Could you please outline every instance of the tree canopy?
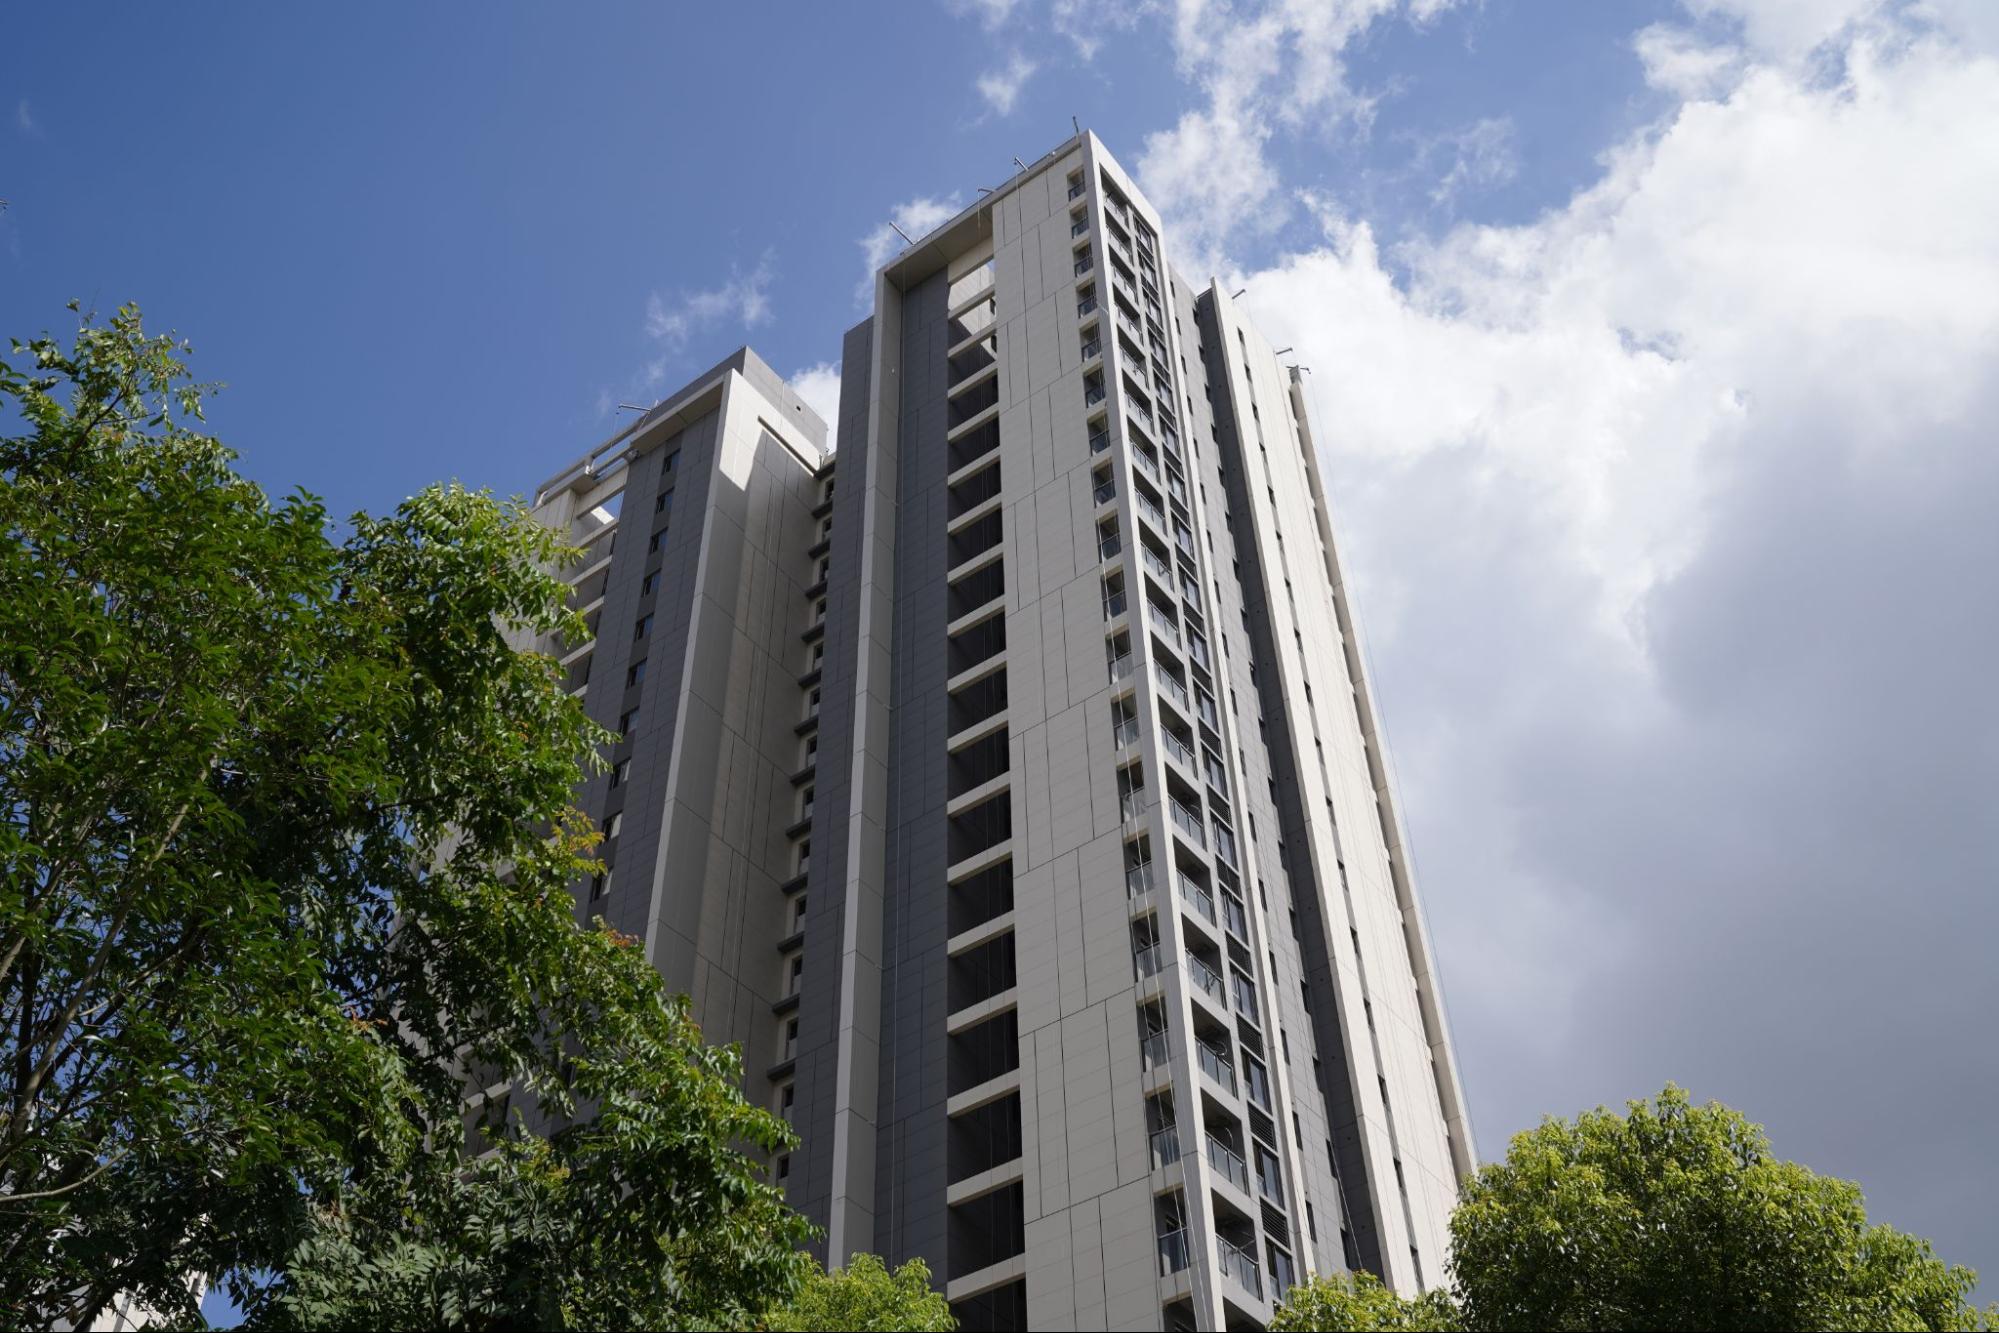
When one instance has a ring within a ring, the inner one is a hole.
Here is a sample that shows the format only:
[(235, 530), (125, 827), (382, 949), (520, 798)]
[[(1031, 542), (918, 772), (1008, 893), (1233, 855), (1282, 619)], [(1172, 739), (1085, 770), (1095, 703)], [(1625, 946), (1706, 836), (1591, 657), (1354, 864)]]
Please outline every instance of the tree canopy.
[(958, 1327), (945, 1296), (931, 1289), (931, 1274), (923, 1259), (911, 1259), (891, 1273), (878, 1256), (856, 1253), (845, 1268), (812, 1274), (792, 1302), (769, 1313), (761, 1326), (773, 1333), (834, 1333), (839, 1330), (853, 1330), (857, 1333), (892, 1333), (898, 1329), (914, 1333), (950, 1333)]
[(1366, 1273), (1322, 1279), (1292, 1290), (1272, 1329), (1669, 1330), (1949, 1330), (1994, 1328), (1994, 1314), (1968, 1304), (1976, 1274), (1937, 1259), (1928, 1242), (1867, 1221), (1859, 1187), (1774, 1157), (1762, 1128), (1720, 1103), (1697, 1104), (1670, 1084), (1657, 1099), (1630, 1102), (1625, 1115), (1601, 1108), (1569, 1121), (1551, 1118), (1512, 1139), (1505, 1161), (1484, 1166), (1466, 1187), (1452, 1218), (1452, 1289), (1404, 1299)]
[[(711, 1050), (632, 940), (576, 922), (570, 885), (589, 872), (592, 835), (569, 805), (573, 785), (607, 738), (563, 690), (553, 661), (511, 649), (507, 633), (583, 632), (554, 568), (568, 553), (519, 506), (449, 485), (423, 491), (385, 517), (355, 516), (339, 541), (309, 494), (273, 504), (202, 428), (203, 387), (187, 377), (183, 342), (147, 334), (131, 307), (75, 336), (13, 344), (0, 383), (19, 429), (0, 440), (0, 1091), (0, 1308), (14, 1326), (86, 1321), (116, 1294), (192, 1322), (187, 1274), (222, 1275), (255, 1324), (631, 1325), (744, 1322), (797, 1287), (808, 1231), (745, 1153), (790, 1141), (782, 1122), (743, 1101), (734, 1053)], [(467, 1075), (511, 1090), (512, 1113), (469, 1135), (462, 1121)], [(341, 1264), (369, 1277), (358, 1291), (320, 1281)]]

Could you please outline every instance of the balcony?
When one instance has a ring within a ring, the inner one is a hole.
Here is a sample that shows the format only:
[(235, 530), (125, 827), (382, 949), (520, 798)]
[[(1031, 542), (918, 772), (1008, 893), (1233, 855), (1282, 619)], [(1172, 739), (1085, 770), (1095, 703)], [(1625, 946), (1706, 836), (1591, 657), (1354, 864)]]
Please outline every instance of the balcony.
[(1077, 311), (1078, 318), (1086, 317), (1098, 310), (1098, 302), (1093, 292), (1079, 296)]
[(1225, 1053), (1217, 1050), (1204, 1041), (1196, 1041), (1194, 1045), (1199, 1067), (1212, 1079), (1232, 1095), (1237, 1092), (1237, 1083), (1233, 1067)]
[(1170, 815), (1174, 822), (1187, 837), (1197, 846), (1205, 848), (1206, 844), (1201, 822), (1198, 816), (1175, 797), (1168, 801)]
[(1137, 975), (1141, 980), (1158, 975), (1166, 966), (1166, 956), (1163, 945), (1155, 943), (1134, 951), (1134, 964)]
[(1241, 1156), (1213, 1134), (1206, 1134), (1206, 1151), (1209, 1163), (1216, 1171), (1246, 1195), (1250, 1193), (1248, 1170)]
[(1110, 682), (1114, 684), (1128, 677), (1135, 671), (1136, 659), (1134, 654), (1126, 652), (1110, 660), (1108, 666)]
[(1147, 606), (1149, 621), (1171, 642), (1177, 644), (1179, 640), (1179, 626), (1173, 614), (1148, 598)]
[(1145, 493), (1143, 489), (1137, 489), (1135, 493), (1138, 506), (1142, 514), (1153, 522), (1156, 527), (1164, 529), (1166, 525), (1163, 513), (1158, 503)]
[(1181, 896), (1186, 899), (1205, 920), (1212, 924), (1216, 921), (1215, 908), (1213, 896), (1207, 889), (1187, 876), (1183, 874), (1178, 876), (1178, 885)]
[(1139, 738), (1140, 730), (1138, 720), (1134, 717), (1115, 722), (1113, 735), (1115, 746), (1120, 749), (1135, 744)]
[(1096, 505), (1100, 506), (1110, 502), (1116, 497), (1115, 479), (1098, 482), (1093, 489), (1093, 498)]
[(1188, 975), (1195, 986), (1208, 995), (1226, 1012), (1228, 1003), (1226, 985), (1219, 973), (1197, 955), (1189, 953), (1186, 957)]
[(1149, 1071), (1166, 1068), (1170, 1061), (1170, 1052), (1168, 1034), (1163, 1031), (1148, 1033), (1143, 1039), (1141, 1045), (1142, 1068)]
[(1259, 1267), (1253, 1255), (1229, 1241), (1217, 1237), (1217, 1244), (1220, 1263), (1223, 1272), (1260, 1302), (1263, 1294)]
[(1156, 552), (1149, 544), (1141, 543), (1141, 548), (1145, 565), (1163, 580), (1169, 581), (1173, 577), (1170, 563)]
[(1156, 884), (1151, 861), (1145, 861), (1125, 868), (1128, 897), (1137, 898), (1152, 891)]
[(1161, 1275), (1165, 1276), (1184, 1271), (1190, 1266), (1191, 1248), (1187, 1231), (1183, 1228), (1158, 1236), (1158, 1251)]
[(1107, 622), (1124, 614), (1126, 609), (1126, 593), (1120, 589), (1105, 594), (1104, 601), (1104, 617)]
[(1222, 897), (1222, 906), (1225, 926), (1228, 931), (1242, 941), (1247, 942), (1249, 938), (1245, 909), (1241, 901), (1234, 894), (1224, 893)]
[(1165, 748), (1170, 756), (1177, 761), (1190, 773), (1197, 773), (1192, 748), (1169, 731), (1162, 730), (1161, 738)]
[(1087, 408), (1093, 407), (1103, 402), (1106, 396), (1106, 391), (1101, 384), (1087, 386), (1085, 400)]
[(1156, 678), (1165, 694), (1174, 701), (1183, 712), (1192, 712), (1187, 689), (1183, 683), (1171, 675), (1162, 670), (1156, 674)]
[(1093, 455), (1107, 450), (1110, 446), (1110, 438), (1107, 430), (1099, 426), (1091, 429), (1088, 440), (1089, 452)]
[(1151, 1160), (1153, 1169), (1160, 1169), (1178, 1162), (1182, 1154), (1177, 1126), (1168, 1125), (1150, 1135)]

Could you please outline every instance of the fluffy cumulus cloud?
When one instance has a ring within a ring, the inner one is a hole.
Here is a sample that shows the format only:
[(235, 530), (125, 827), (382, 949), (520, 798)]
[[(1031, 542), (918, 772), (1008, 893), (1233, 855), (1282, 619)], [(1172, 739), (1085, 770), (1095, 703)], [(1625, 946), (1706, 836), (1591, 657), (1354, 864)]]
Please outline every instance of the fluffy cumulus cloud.
[(1387, 254), (1369, 226), (1315, 197), (1325, 242), (1242, 279), (1253, 318), (1306, 364), (1484, 1150), (1539, 1118), (1681, 1082), (1764, 1118), (1787, 1154), (1866, 1182), (1876, 1215), (1937, 1237), (1949, 1257), (1999, 1272), (1999, 1222), (1989, 1205), (1990, 1107), (1999, 1102), (1998, 983), (1988, 954), (1999, 925), (1999, 701), (1989, 682), (1999, 646), (1999, 69), (1985, 17), (1970, 7), (1715, 1), (1634, 39), (1651, 85), (1675, 98), (1668, 116), (1607, 155), (1601, 181), (1528, 226), (1465, 226)]
[(1166, 214), (1176, 251), (1194, 272), (1220, 271), (1225, 242), (1247, 228), (1270, 232), (1285, 220), (1289, 203), (1264, 149), (1274, 132), (1333, 132), (1344, 126), (1365, 126), (1371, 115), (1372, 101), (1350, 85), (1343, 56), (1348, 46), (1377, 24), (1396, 19), (1422, 24), (1450, 5), (1452, 0), (1182, 0), (1173, 13), (1172, 38), (1180, 73), (1200, 90), (1203, 104), (1184, 112), (1174, 126), (1146, 136), (1135, 167), (1150, 199)]
[(821, 362), (805, 368), (792, 375), (789, 382), (792, 388), (826, 424), (828, 450), (837, 448), (838, 408), (841, 368), (838, 362)]
[(919, 241), (928, 233), (958, 213), (963, 205), (956, 193), (943, 198), (918, 197), (896, 205), (889, 218), (862, 237), (859, 243), (863, 251), (865, 270), (855, 292), (855, 303), (864, 308), (872, 308), (876, 273), (912, 241)]
[(976, 87), (991, 113), (1002, 116), (1011, 114), (1025, 85), (1037, 69), (1037, 65), (1016, 51), (1001, 65), (980, 75), (976, 81)]

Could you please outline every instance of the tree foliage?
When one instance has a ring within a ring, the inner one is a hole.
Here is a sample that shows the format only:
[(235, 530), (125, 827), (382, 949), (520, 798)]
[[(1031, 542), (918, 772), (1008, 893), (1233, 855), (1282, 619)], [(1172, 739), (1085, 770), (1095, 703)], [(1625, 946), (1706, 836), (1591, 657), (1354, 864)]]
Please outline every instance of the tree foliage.
[[(569, 807), (572, 785), (606, 738), (564, 691), (552, 661), (510, 649), (507, 633), (582, 632), (560, 581), (545, 572), (568, 554), (517, 506), (454, 487), (432, 488), (333, 541), (322, 506), (303, 493), (273, 505), (202, 428), (203, 388), (186, 377), (184, 343), (148, 334), (129, 307), (102, 326), (86, 318), (73, 343), (15, 343), (0, 380), (19, 430), (0, 440), (0, 1136), (0, 1314), (14, 1327), (87, 1320), (117, 1293), (191, 1322), (187, 1273), (226, 1274), (255, 1321), (367, 1322), (399, 1312), (440, 1324), (717, 1322), (747, 1316), (796, 1286), (805, 1229), (739, 1149), (785, 1142), (782, 1123), (742, 1101), (733, 1055), (709, 1050), (632, 941), (576, 924), (569, 886), (588, 871), (592, 836)], [(468, 1068), (552, 1118), (473, 1165), (460, 1115)], [(334, 1256), (375, 1275), (358, 1296), (314, 1284)]]
[(854, 1330), (858, 1333), (891, 1333), (902, 1329), (914, 1333), (950, 1333), (958, 1327), (945, 1296), (931, 1289), (931, 1274), (923, 1259), (910, 1259), (891, 1274), (878, 1256), (856, 1253), (844, 1269), (813, 1273), (793, 1301), (770, 1312), (760, 1326), (774, 1333), (832, 1333), (837, 1330)]
[(1390, 1289), (1371, 1273), (1361, 1271), (1323, 1276), (1291, 1289), (1279, 1306), (1269, 1326), (1273, 1333), (1303, 1333), (1308, 1330), (1345, 1331), (1379, 1330), (1383, 1333), (1455, 1333), (1462, 1328), (1455, 1306), (1445, 1293), (1433, 1292), (1406, 1299)]
[(1630, 1102), (1626, 1116), (1602, 1108), (1571, 1121), (1552, 1119), (1512, 1140), (1505, 1162), (1484, 1167), (1470, 1183), (1451, 1221), (1455, 1289), (1466, 1327), (1484, 1330), (1632, 1330), (1967, 1329), (1989, 1320), (1966, 1303), (1976, 1275), (1936, 1259), (1928, 1242), (1867, 1221), (1859, 1187), (1774, 1157), (1762, 1128), (1717, 1102), (1696, 1107), (1685, 1092), (1670, 1085), (1656, 1100)]

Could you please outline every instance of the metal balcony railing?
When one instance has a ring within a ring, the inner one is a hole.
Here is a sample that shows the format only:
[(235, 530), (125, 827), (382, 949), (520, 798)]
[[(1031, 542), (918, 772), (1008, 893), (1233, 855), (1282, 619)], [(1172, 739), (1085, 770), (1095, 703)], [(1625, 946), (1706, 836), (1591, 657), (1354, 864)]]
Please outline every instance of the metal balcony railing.
[(1205, 992), (1226, 1010), (1228, 1001), (1226, 987), (1220, 975), (1197, 955), (1187, 954), (1187, 967), (1190, 978), (1198, 988)]
[(1204, 887), (1183, 874), (1178, 877), (1179, 888), (1181, 893), (1204, 919), (1212, 923), (1216, 921), (1214, 900), (1212, 894)]
[(1221, 1269), (1259, 1301), (1262, 1297), (1262, 1286), (1259, 1267), (1253, 1255), (1233, 1243), (1218, 1237), (1217, 1244)]
[(1195, 1048), (1198, 1062), (1203, 1071), (1232, 1094), (1238, 1089), (1233, 1067), (1225, 1054), (1216, 1050), (1205, 1042), (1195, 1042)]
[(1213, 1134), (1206, 1134), (1206, 1150), (1210, 1165), (1221, 1175), (1245, 1193), (1249, 1193), (1248, 1169), (1241, 1156)]

